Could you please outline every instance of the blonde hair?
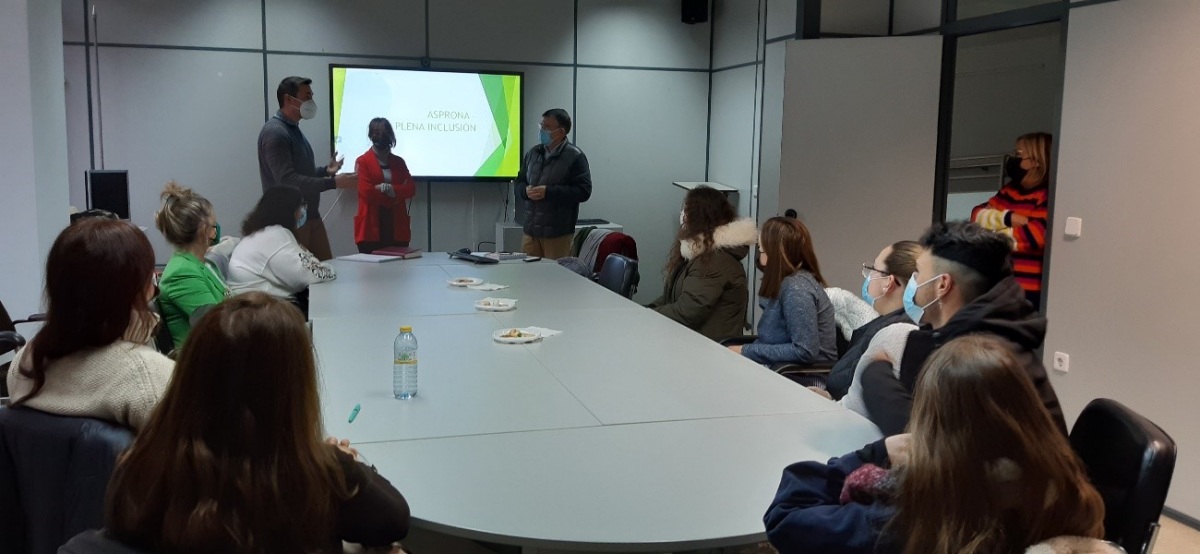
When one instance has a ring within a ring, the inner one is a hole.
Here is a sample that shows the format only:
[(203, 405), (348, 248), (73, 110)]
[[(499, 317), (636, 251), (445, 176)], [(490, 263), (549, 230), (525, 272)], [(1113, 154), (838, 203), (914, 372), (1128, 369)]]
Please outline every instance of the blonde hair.
[(192, 190), (182, 186), (172, 180), (167, 183), (161, 194), (162, 207), (155, 213), (155, 225), (169, 243), (178, 248), (183, 248), (196, 242), (202, 224), (206, 225), (213, 212), (213, 207), (210, 201)]
[(1028, 158), (1034, 162), (1034, 167), (1030, 168), (1020, 184), (1030, 183), (1030, 185), (1037, 186), (1047, 185), (1051, 174), (1051, 151), (1053, 140), (1052, 134), (1043, 132), (1036, 132), (1019, 136), (1016, 142), (1017, 148), (1025, 153)]

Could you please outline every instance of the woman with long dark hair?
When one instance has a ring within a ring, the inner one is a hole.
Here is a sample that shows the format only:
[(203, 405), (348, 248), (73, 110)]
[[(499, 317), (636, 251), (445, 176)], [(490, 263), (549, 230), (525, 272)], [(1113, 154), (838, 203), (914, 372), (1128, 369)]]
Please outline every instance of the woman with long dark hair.
[(763, 224), (759, 240), (758, 266), (763, 272), (759, 293), (759, 303), (763, 311), (758, 326), (758, 337), (753, 343), (728, 347), (761, 364), (790, 363), (807, 364), (837, 360), (837, 333), (834, 308), (825, 291), (826, 283), (821, 273), (808, 228), (798, 219), (774, 216)]
[(355, 241), (360, 253), (369, 253), (383, 248), (399, 246), (409, 247), (411, 236), (410, 219), (407, 203), (416, 195), (416, 185), (407, 167), (405, 160), (392, 152), (397, 142), (392, 125), (386, 118), (374, 118), (369, 122), (367, 134), (372, 143), (372, 148), (357, 158), (355, 166), (358, 177), (359, 206), (354, 219)]
[(371, 468), (358, 461), (348, 442), (323, 441), (316, 366), (304, 319), (294, 306), (262, 293), (247, 293), (223, 302), (201, 318), (181, 351), (174, 378), (153, 417), (114, 471), (109, 487), (105, 518), (108, 534), (122, 543), (149, 552), (203, 553), (342, 552), (341, 541), (384, 547), (406, 536), (410, 512), (402, 495)]
[(123, 221), (93, 218), (80, 221), (60, 232), (49, 253), (45, 270), (46, 323), (29, 344), (16, 353), (6, 380), (13, 404), (60, 415), (95, 417), (138, 429), (142, 428), (167, 386), (174, 363), (147, 344), (154, 335), (159, 318), (149, 308), (154, 292), (154, 253), (146, 236), (139, 229)]
[(721, 192), (709, 187), (699, 186), (687, 192), (680, 216), (681, 226), (664, 269), (665, 286), (662, 295), (647, 306), (662, 314), (714, 340), (741, 335), (744, 329), (748, 299), (747, 280), (742, 262), (757, 239), (757, 231), (753, 220), (737, 218), (735, 209)]
[(769, 540), (782, 554), (803, 553), (1005, 554), (1021, 552), (1031, 546), (1063, 535), (1098, 539), (1103, 537), (1104, 504), (1086, 476), (1084, 467), (1042, 403), (1027, 374), (1004, 339), (988, 335), (971, 335), (948, 342), (929, 358), (916, 386), (914, 411), (905, 435), (892, 436), (825, 464), (805, 461), (787, 467), (776, 497), (764, 519)]
[(292, 231), (305, 223), (309, 217), (307, 207), (299, 191), (289, 187), (274, 187), (266, 190), (253, 210), (243, 222), (243, 238), (231, 255), (227, 282), (235, 295), (256, 290), (293, 301), (307, 314), (307, 291), (310, 284), (336, 280), (336, 271), (328, 264), (320, 261), (297, 241)]

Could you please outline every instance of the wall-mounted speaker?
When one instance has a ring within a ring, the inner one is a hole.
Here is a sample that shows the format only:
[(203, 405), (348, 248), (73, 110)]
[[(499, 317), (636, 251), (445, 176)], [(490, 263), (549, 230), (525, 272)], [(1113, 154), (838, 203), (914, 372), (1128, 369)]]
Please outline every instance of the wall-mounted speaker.
[(681, 5), (681, 18), (683, 23), (690, 24), (704, 23), (709, 21), (709, 0), (682, 0)]
[(117, 215), (121, 219), (130, 220), (129, 190), (128, 185), (128, 170), (92, 170), (87, 172), (87, 204), (89, 209), (100, 209), (109, 211)]

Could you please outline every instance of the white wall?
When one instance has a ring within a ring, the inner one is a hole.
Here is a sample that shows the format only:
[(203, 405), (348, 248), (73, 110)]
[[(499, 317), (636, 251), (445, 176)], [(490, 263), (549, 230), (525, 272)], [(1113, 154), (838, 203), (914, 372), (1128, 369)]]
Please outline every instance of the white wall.
[[(301, 124), (321, 164), (330, 151), (328, 63), (417, 66), (427, 52), (434, 68), (497, 69), (525, 72), (525, 145), (536, 143), (538, 113), (554, 107), (566, 108), (575, 118), (574, 140), (590, 157), (594, 181), (593, 199), (581, 208), (581, 217), (601, 217), (624, 225), (637, 241), (645, 269), (638, 300), (649, 300), (661, 291), (660, 266), (666, 258), (678, 206), (670, 181), (703, 178), (708, 104), (709, 26), (681, 24), (678, 0), (580, 0), (577, 15), (573, 3), (556, 0), (486, 3), (469, 0), (363, 0), (349, 4), (315, 0), (266, 0), (265, 15), (259, 2), (220, 0), (187, 3), (127, 0), (99, 3), (93, 35), (102, 45), (91, 51), (93, 66), (93, 124), (99, 168), (99, 119), (103, 115), (104, 166), (130, 170), (131, 208), (135, 222), (147, 226), (160, 262), (165, 262), (171, 250), (151, 224), (158, 193), (166, 179), (176, 179), (210, 197), (225, 228), (233, 232), (261, 193), (254, 142), (263, 119), (276, 110), (275, 86), (286, 75), (310, 76), (321, 112), (317, 119)], [(439, 183), (420, 187), (412, 206), (414, 244), (427, 247), (430, 237), (426, 212), (432, 196), (432, 249), (443, 251), (494, 239), (494, 223), (502, 210), (506, 186), (482, 183)], [(59, 56), (67, 71), (67, 117), (71, 202), (83, 206), (83, 173), (90, 166), (83, 0), (61, 0), (64, 52)], [(351, 189), (334, 205), (338, 192), (325, 192), (321, 202), (335, 255), (353, 252), (352, 220), (357, 200)], [(670, 113), (672, 120), (657, 121), (655, 111)], [(344, 152), (351, 161), (360, 153)]]
[(899, 37), (808, 40), (789, 42), (786, 63), (780, 198), (781, 207), (794, 207), (810, 229), (823, 274), (830, 285), (856, 291), (861, 284), (861, 263), (872, 258), (884, 246), (900, 239), (914, 238), (928, 225), (931, 212), (941, 58), (941, 37)]
[[(738, 214), (762, 221), (778, 214), (779, 166), (783, 93), (783, 57), (786, 42), (795, 31), (797, 1), (793, 0), (764, 0), (757, 2), (734, 0), (716, 0), (713, 4), (714, 37), (708, 168), (709, 179), (738, 188)], [(759, 274), (749, 257), (746, 262), (747, 273), (751, 276), (749, 322), (756, 322), (758, 315), (756, 293)]]
[(942, 0), (895, 0), (894, 7), (893, 33), (897, 34), (924, 30), (939, 27), (941, 19)]
[(1062, 77), (1062, 26), (1057, 23), (1045, 24), (963, 37), (958, 40), (952, 135), (952, 157), (999, 154), (1011, 151), (1016, 138), (1022, 134), (1037, 131), (1054, 132)]
[[(1200, 50), (1200, 3), (1191, 1), (1127, 0), (1072, 9), (1070, 16), (1061, 135), (1050, 262), (1049, 329), (1045, 351), (1047, 368), (1055, 351), (1070, 353), (1070, 373), (1051, 376), (1068, 418), (1073, 419), (1088, 401), (1101, 396), (1116, 399), (1161, 425), (1179, 444), (1179, 456), (1167, 506), (1200, 519), (1200, 427), (1197, 423), (1196, 393), (1200, 388), (1193, 345), (1200, 297), (1194, 293), (1200, 260), (1195, 254), (1195, 215), (1200, 209), (1200, 190), (1196, 186), (1196, 172), (1190, 163), (1200, 142), (1200, 58), (1182, 53)], [(1066, 240), (1061, 233), (1066, 217), (1082, 217), (1083, 233), (1079, 240)]]
[(737, 206), (740, 216), (754, 216), (754, 192), (758, 177), (756, 173), (758, 157), (762, 66), (761, 56), (767, 1), (716, 0), (713, 5), (714, 39), (708, 148), (708, 180), (724, 184), (738, 189)]
[(757, 203), (758, 207), (757, 214), (760, 222), (771, 217), (784, 213), (790, 206), (781, 206), (779, 200), (779, 192), (782, 185), (780, 174), (782, 151), (786, 56), (788, 41), (779, 41), (766, 45), (765, 49), (762, 112), (762, 133)]
[(837, 33), (871, 35), (883, 36), (888, 34), (888, 22), (891, 0), (821, 0), (821, 25), (820, 29), (822, 33)]
[(5, 121), (0, 137), (0, 163), (6, 170), (0, 205), (0, 236), (4, 237), (0, 253), (0, 293), (8, 311), (18, 319), (40, 310), (45, 258), (55, 237), (67, 223), (66, 138), (61, 12), (59, 4), (34, 0), (4, 2), (0, 7), (0, 72), (5, 77), (0, 80), (0, 121)]
[(956, 14), (959, 19), (963, 19), (987, 15), (1036, 5), (1054, 2), (1060, 0), (959, 0)]

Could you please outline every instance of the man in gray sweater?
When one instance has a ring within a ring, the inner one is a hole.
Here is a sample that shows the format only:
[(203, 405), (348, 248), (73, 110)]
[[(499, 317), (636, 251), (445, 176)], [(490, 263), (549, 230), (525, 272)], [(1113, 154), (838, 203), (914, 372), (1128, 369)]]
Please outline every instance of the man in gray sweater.
[(304, 224), (293, 231), (298, 242), (322, 261), (333, 258), (329, 241), (319, 210), (320, 194), (327, 189), (356, 187), (357, 173), (337, 174), (343, 164), (335, 157), (324, 167), (315, 166), (313, 149), (298, 125), (300, 119), (312, 119), (316, 114), (317, 108), (313, 98), (311, 79), (293, 76), (282, 79), (277, 89), (278, 112), (264, 123), (257, 141), (260, 174), (263, 190), (276, 186), (288, 186), (300, 190), (306, 202), (308, 216)]

